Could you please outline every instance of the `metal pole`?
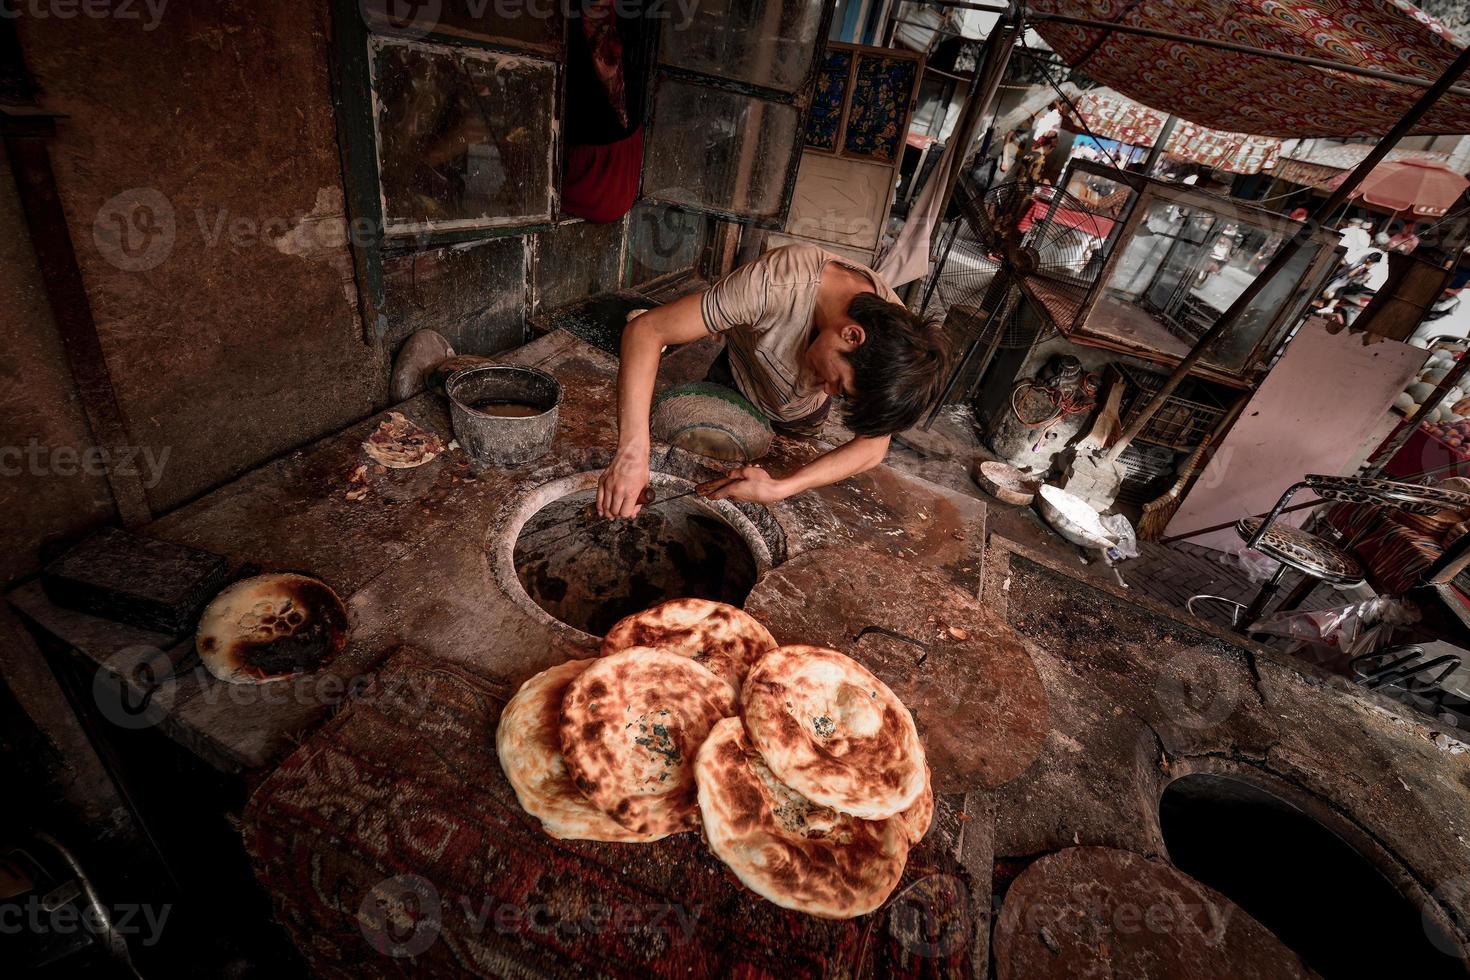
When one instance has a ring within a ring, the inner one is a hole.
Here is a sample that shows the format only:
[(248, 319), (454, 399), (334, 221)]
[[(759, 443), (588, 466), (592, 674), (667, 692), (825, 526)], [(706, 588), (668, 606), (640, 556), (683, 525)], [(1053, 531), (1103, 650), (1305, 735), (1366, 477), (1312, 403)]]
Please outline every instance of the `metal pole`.
[(1174, 114), (1170, 113), (1164, 121), (1144, 163), (1143, 175), (1148, 176), (1152, 175), (1175, 129), (1178, 119)]
[(1021, 33), (1016, 17), (997, 23), (986, 40), (984, 52), (985, 61), (976, 78), (951, 137), (956, 149), (956, 164), (949, 173), (942, 197), (942, 208), (947, 208), (980, 122), (991, 110), (996, 98), (1013, 50)]
[(937, 288), (938, 281), (949, 258), (950, 253), (959, 232), (960, 225), (963, 219), (956, 219), (951, 224), (941, 256), (926, 288), (920, 308), (920, 316), (926, 313), (930, 301)]
[(1386, 155), (1470, 66), (1470, 47), (1466, 47), (1430, 89), (1426, 91), (1335, 190), (1318, 206), (1300, 231), (1281, 245), (1262, 273), (1252, 280), (1230, 306), (1196, 342), (1155, 395), (1141, 410), (1108, 454), (1108, 460), (1116, 461), (1133, 439), (1137, 437), (1164, 402), (1183, 381), (1208, 348), (1228, 329), (1235, 324), (1254, 300), (1310, 238), (1310, 229), (1318, 226), (1342, 204)]

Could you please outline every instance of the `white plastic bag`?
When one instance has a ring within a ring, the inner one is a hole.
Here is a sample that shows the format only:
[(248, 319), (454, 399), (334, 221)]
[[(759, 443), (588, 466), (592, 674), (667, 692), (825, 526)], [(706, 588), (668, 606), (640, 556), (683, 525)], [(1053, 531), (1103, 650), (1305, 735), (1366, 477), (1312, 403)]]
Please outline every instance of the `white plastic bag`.
[(1370, 599), (1326, 610), (1293, 610), (1274, 613), (1264, 617), (1250, 628), (1250, 632), (1282, 637), (1292, 640), (1290, 651), (1294, 653), (1309, 649), (1320, 663), (1342, 662), (1378, 649), (1385, 644), (1395, 627), (1417, 622), (1420, 617), (1417, 607), (1402, 598), (1376, 596)]
[(1280, 563), (1258, 551), (1243, 548), (1239, 551), (1222, 554), (1219, 560), (1222, 564), (1240, 568), (1252, 583), (1263, 583), (1269, 580), (1278, 570)]
[(1139, 553), (1134, 529), (1126, 517), (1120, 514), (1101, 517), (1101, 522), (1112, 534), (1118, 540), (1118, 544), (1107, 549), (1107, 558), (1113, 562), (1137, 557)]

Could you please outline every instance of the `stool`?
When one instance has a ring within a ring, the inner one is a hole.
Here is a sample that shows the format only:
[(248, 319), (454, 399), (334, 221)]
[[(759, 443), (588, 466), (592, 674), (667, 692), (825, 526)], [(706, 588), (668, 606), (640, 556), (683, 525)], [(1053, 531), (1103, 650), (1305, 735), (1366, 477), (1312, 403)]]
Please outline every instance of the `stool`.
[(1196, 602), (1217, 601), (1232, 607), (1232, 628), (1243, 634), (1262, 613), (1290, 567), (1311, 578), (1337, 585), (1355, 585), (1363, 583), (1365, 571), (1357, 558), (1331, 541), (1277, 520), (1293, 495), (1305, 487), (1324, 500), (1362, 504), (1373, 503), (1417, 515), (1435, 515), (1446, 510), (1460, 512), (1470, 508), (1470, 494), (1447, 489), (1373, 478), (1308, 475), (1288, 488), (1265, 517), (1246, 517), (1237, 522), (1236, 531), (1249, 548), (1258, 550), (1281, 564), (1249, 605), (1217, 596), (1195, 595), (1186, 602), (1186, 607), (1193, 615)]

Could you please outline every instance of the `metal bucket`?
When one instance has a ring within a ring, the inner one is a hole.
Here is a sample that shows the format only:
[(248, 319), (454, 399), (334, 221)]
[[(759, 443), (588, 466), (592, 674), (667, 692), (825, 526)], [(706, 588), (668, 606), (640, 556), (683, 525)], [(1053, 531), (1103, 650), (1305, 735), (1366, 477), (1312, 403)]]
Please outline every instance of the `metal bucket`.
[[(498, 364), (468, 367), (450, 376), (445, 385), (450, 402), (452, 423), (456, 438), (469, 456), (479, 462), (497, 466), (516, 466), (537, 459), (550, 449), (556, 432), (559, 406), (563, 390), (559, 382), (548, 373), (532, 368)], [(515, 417), (494, 414), (473, 407), (492, 401), (527, 405), (540, 410), (537, 414)]]

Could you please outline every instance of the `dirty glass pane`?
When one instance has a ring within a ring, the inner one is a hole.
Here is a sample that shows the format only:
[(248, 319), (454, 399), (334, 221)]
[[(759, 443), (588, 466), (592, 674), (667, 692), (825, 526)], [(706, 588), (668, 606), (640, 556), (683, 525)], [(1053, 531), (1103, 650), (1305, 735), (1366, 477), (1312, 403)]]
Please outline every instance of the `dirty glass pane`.
[(809, 74), (813, 56), (820, 47), (818, 35), (825, 0), (703, 0), (690, 6), (670, 2), (666, 8), (670, 20), (663, 25), (661, 63), (710, 75), (793, 93), (801, 89)]
[[(1243, 370), (1251, 353), (1265, 336), (1272, 323), (1277, 322), (1292, 304), (1293, 295), (1318, 253), (1320, 246), (1306, 245), (1296, 253), (1246, 308), (1238, 323), (1206, 351), (1205, 362), (1234, 371)], [(1276, 251), (1281, 239), (1274, 236), (1260, 254), (1259, 262), (1263, 266)], [(1304, 294), (1297, 297), (1297, 307), (1304, 306), (1312, 297)], [(1232, 300), (1245, 288), (1243, 284), (1229, 293)]]
[(554, 98), (557, 66), (551, 62), (483, 51), (378, 38), (372, 39), (376, 134), (386, 234), (391, 235), (420, 231), (491, 227), (549, 220), (551, 212)]
[(862, 156), (882, 162), (894, 162), (907, 130), (908, 114), (917, 75), (917, 62), (912, 59), (869, 55), (859, 56), (843, 148), (845, 154)]
[[(1125, 243), (1101, 298), (1087, 321), (1086, 330), (1141, 348), (1182, 357), (1256, 277), (1284, 239), (1284, 232), (1266, 228), (1225, 213), (1155, 200)], [(1239, 322), (1207, 350), (1204, 362), (1235, 373), (1243, 370), (1251, 353), (1289, 303), (1318, 250), (1314, 244), (1298, 253), (1248, 308)]]
[(410, 38), (422, 38), (431, 33), (484, 41), (507, 43), (553, 53), (560, 51), (562, 42), (562, 8), (560, 3), (506, 0), (359, 0), (366, 23), (374, 30)]
[(560, 226), (537, 236), (536, 277), (539, 309), (555, 309), (599, 293), (615, 290), (621, 287), (624, 221), (603, 224), (582, 222)]
[(848, 84), (851, 74), (853, 55), (850, 50), (833, 48), (827, 51), (822, 65), (819, 70), (808, 115), (805, 139), (806, 146), (813, 149), (835, 151), (839, 137)]
[(798, 127), (799, 111), (794, 107), (666, 78), (659, 81), (654, 107), (653, 138), (647, 143), (643, 194), (669, 202), (706, 207), (758, 217), (778, 216), (783, 208), (783, 192), (794, 153), (799, 151)]
[(709, 219), (702, 215), (652, 203), (640, 203), (631, 212), (628, 238), (629, 260), (628, 286), (638, 286), (668, 274), (695, 270), (708, 240)]

